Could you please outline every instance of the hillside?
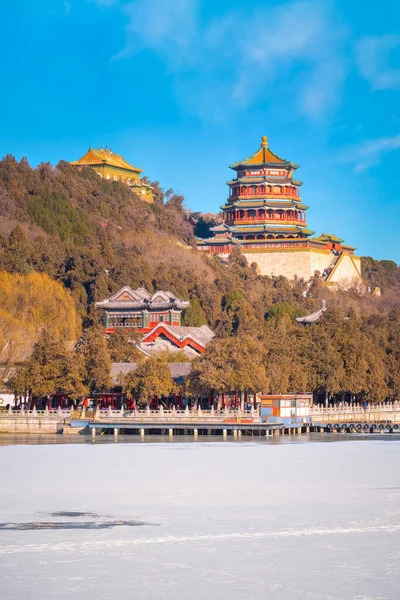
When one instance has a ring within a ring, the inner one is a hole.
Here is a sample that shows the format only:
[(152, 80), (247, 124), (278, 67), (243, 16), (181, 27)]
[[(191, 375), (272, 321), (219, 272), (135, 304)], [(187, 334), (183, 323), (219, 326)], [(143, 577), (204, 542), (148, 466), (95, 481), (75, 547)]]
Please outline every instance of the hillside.
[(25, 159), (20, 162), (9, 156), (0, 162), (0, 189), (1, 241), (0, 268), (10, 272), (27, 273), (33, 271), (45, 272), (71, 290), (84, 321), (97, 319), (92, 309), (93, 302), (108, 296), (122, 285), (143, 286), (152, 291), (162, 288), (169, 289), (182, 297), (198, 300), (211, 326), (216, 327), (226, 319), (230, 301), (228, 296), (234, 292), (243, 295), (242, 302), (248, 302), (248, 310), (254, 309), (255, 318), (262, 324), (266, 310), (283, 295), (296, 304), (296, 310), (312, 310), (317, 304), (311, 299), (302, 299), (301, 290), (289, 290), (286, 281), (271, 281), (256, 276), (254, 270), (245, 267), (242, 259), (233, 267), (227, 268), (216, 260), (201, 256), (195, 249), (194, 220), (183, 204), (183, 198), (170, 191), (164, 195), (157, 182), (152, 182), (157, 196), (153, 205), (145, 204), (122, 184), (101, 180), (90, 168), (79, 172), (63, 161), (55, 169), (46, 163), (33, 170)]
[[(283, 277), (274, 278), (260, 277), (239, 253), (232, 254), (228, 265), (221, 263), (218, 258), (202, 256), (195, 248), (194, 226), (204, 230), (214, 217), (191, 212), (184, 206), (184, 199), (170, 191), (164, 193), (157, 182), (151, 182), (155, 189), (155, 202), (151, 205), (144, 203), (123, 184), (102, 180), (90, 169), (76, 170), (63, 161), (54, 168), (49, 164), (42, 164), (33, 170), (25, 159), (18, 162), (10, 155), (0, 161), (0, 270), (14, 274), (43, 273), (59, 283), (71, 293), (84, 329), (95, 325), (100, 317), (93, 302), (108, 297), (123, 285), (146, 287), (150, 291), (165, 289), (193, 302), (185, 317), (185, 325), (198, 325), (207, 321), (220, 337), (250, 335), (262, 341), (272, 390), (311, 389), (359, 394), (367, 390), (370, 395), (397, 394), (399, 365), (397, 342), (400, 338), (400, 270), (394, 262), (363, 258), (363, 266), (366, 285), (382, 287), (382, 298), (359, 294), (354, 290), (329, 293), (317, 279), (309, 289), (304, 281), (289, 282)], [(327, 298), (328, 310), (321, 323), (305, 329), (295, 324), (294, 317), (311, 313), (319, 307), (321, 298)], [(352, 364), (362, 354), (364, 363)], [(323, 359), (329, 362), (324, 366), (317, 363)]]

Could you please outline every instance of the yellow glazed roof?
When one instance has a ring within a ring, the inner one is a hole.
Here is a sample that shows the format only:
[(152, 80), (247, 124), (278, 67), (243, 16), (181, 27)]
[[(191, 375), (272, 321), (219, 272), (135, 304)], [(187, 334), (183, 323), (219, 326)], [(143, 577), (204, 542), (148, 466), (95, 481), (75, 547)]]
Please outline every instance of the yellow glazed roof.
[(340, 243), (344, 242), (344, 239), (338, 237), (332, 234), (323, 232), (317, 239), (325, 242), (335, 242)]
[(122, 155), (118, 155), (111, 150), (105, 149), (94, 149), (90, 147), (87, 153), (83, 157), (76, 161), (71, 162), (72, 165), (77, 166), (97, 166), (102, 165), (119, 168), (137, 173), (141, 173), (143, 170), (131, 165), (124, 159)]
[(287, 165), (292, 163), (280, 157), (271, 151), (268, 146), (268, 139), (266, 136), (262, 136), (261, 146), (257, 152), (245, 159), (233, 164), (229, 167), (234, 169), (240, 166), (253, 165), (273, 164), (282, 165)]

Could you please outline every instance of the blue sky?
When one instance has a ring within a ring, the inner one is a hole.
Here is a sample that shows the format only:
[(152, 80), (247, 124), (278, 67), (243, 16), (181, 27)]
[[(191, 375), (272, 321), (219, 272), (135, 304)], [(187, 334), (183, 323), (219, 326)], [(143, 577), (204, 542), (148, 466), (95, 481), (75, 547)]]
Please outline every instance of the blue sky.
[(91, 146), (109, 146), (162, 185), (182, 193), (191, 209), (216, 212), (227, 196), (226, 181), (232, 177), (228, 165), (253, 153), (259, 147), (261, 135), (268, 135), (272, 150), (302, 166), (296, 175), (303, 181), (302, 200), (309, 205), (308, 224), (316, 233), (333, 232), (358, 248), (358, 254), (400, 261), (399, 223), (400, 211), (400, 187), (398, 180), (400, 153), (400, 0), (382, 0), (378, 3), (352, 0), (290, 2), (262, 0), (41, 0), (15, 0), (2, 7), (0, 46), (1, 65), (0, 86), (0, 155), (11, 153), (18, 157), (27, 156), (33, 166), (43, 161), (75, 160)]

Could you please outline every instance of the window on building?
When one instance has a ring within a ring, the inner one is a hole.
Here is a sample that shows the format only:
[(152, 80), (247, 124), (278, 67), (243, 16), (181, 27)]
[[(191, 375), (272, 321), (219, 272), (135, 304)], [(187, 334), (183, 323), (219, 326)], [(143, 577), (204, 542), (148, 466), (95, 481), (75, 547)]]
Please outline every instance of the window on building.
[(129, 328), (133, 328), (142, 327), (142, 314), (126, 313), (127, 314), (113, 315), (109, 315), (109, 328), (122, 328), (124, 327)]
[(155, 312), (150, 314), (150, 322), (165, 322), (169, 323), (169, 313), (159, 313)]

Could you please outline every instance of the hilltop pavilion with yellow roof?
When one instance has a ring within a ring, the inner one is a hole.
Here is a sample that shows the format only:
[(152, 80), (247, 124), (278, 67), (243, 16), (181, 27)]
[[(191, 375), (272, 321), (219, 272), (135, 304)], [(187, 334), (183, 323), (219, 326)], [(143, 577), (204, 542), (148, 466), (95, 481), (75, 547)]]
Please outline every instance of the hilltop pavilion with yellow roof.
[(260, 274), (271, 276), (285, 276), (290, 279), (297, 277), (308, 280), (317, 273), (328, 285), (335, 286), (347, 282), (351, 284), (361, 282), (360, 258), (355, 255), (355, 249), (351, 246), (344, 244), (344, 240), (332, 234), (324, 233), (318, 237), (312, 237), (314, 232), (307, 228), (306, 212), (309, 207), (302, 202), (300, 195), (302, 182), (292, 177), (299, 166), (275, 154), (269, 147), (268, 138), (263, 135), (260, 148), (250, 157), (232, 164), (230, 168), (236, 172), (236, 177), (227, 182), (229, 189), (229, 197), (221, 208), (223, 213), (223, 223), (212, 229), (214, 237), (197, 240), (198, 250), (227, 257), (234, 247), (240, 247), (249, 263), (256, 263)]
[(83, 167), (87, 166), (94, 169), (99, 176), (107, 180), (123, 182), (132, 188), (135, 193), (146, 202), (153, 203), (153, 187), (140, 179), (141, 169), (129, 164), (122, 156), (117, 154), (110, 149), (105, 148), (95, 149), (90, 147), (86, 154), (78, 160), (70, 163), (72, 165), (78, 167)]

